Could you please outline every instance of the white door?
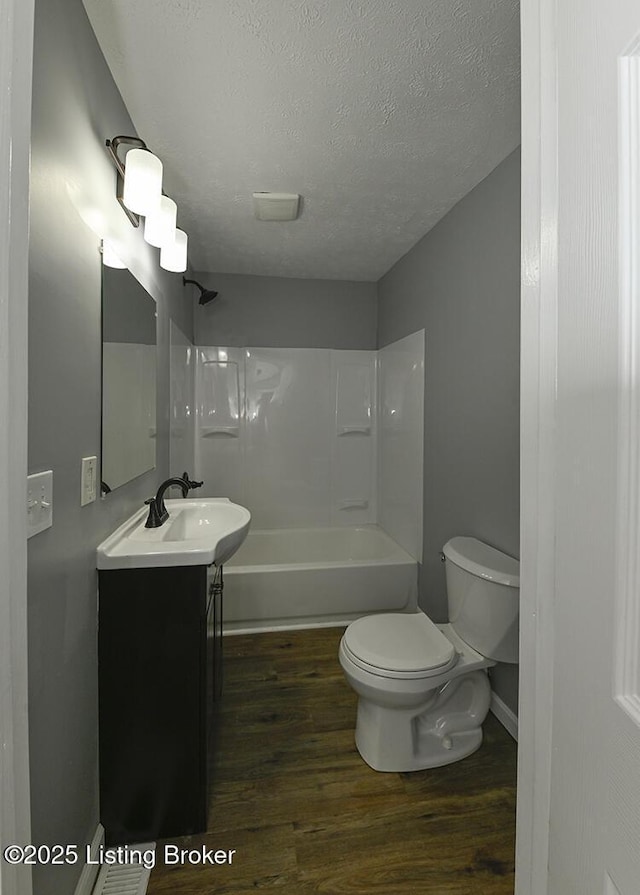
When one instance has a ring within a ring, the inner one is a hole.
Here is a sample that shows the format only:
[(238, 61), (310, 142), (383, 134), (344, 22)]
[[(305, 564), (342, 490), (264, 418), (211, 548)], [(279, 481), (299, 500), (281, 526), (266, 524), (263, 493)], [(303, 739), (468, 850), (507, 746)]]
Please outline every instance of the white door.
[(0, 894), (5, 895), (29, 895), (31, 891), (31, 867), (12, 866), (1, 857), (4, 847), (14, 843), (28, 844), (30, 836), (27, 706), (26, 551), (26, 514), (25, 505), (27, 422), (27, 273), (29, 157), (34, 0), (0, 0)]
[(538, 440), (523, 445), (523, 699), (520, 735), (530, 737), (521, 752), (517, 891), (523, 895), (638, 895), (640, 891), (640, 3), (636, 0), (522, 0), (524, 69), (523, 118), (523, 274), (523, 433)]

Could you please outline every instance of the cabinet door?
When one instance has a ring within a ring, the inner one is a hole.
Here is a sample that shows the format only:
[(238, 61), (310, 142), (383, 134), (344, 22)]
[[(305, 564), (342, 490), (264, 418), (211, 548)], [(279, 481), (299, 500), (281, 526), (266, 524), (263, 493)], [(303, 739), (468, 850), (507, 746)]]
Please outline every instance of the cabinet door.
[(201, 832), (206, 826), (206, 728), (204, 723), (206, 622), (205, 611), (206, 582), (204, 566), (182, 569), (119, 570), (100, 573), (99, 641), (100, 760), (101, 818), (109, 845)]

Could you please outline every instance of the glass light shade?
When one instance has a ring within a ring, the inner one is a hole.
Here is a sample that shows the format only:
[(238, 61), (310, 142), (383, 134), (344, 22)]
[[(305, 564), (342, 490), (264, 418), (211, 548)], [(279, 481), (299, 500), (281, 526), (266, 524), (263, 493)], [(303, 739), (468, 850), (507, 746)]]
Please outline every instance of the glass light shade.
[(160, 252), (160, 266), (167, 271), (176, 272), (182, 272), (186, 271), (187, 265), (187, 245), (188, 241), (187, 234), (179, 229), (175, 229), (175, 239), (171, 243), (163, 245)]
[(125, 171), (123, 195), (123, 202), (128, 209), (136, 214), (146, 215), (154, 210), (160, 200), (162, 189), (162, 162), (149, 151), (141, 149), (132, 149), (127, 152), (125, 163)]
[(111, 243), (104, 241), (102, 248), (102, 255), (103, 265), (111, 268), (120, 269), (126, 269), (127, 265), (123, 263), (115, 251)]
[(145, 217), (144, 238), (150, 245), (159, 248), (173, 240), (176, 228), (177, 208), (176, 203), (168, 197), (161, 196), (157, 207)]

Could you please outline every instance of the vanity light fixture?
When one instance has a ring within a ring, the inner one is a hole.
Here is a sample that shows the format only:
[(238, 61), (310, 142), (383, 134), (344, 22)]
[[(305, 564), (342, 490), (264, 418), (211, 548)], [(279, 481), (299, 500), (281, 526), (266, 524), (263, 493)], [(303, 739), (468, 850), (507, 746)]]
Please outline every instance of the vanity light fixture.
[[(126, 136), (118, 136), (106, 141), (106, 146), (117, 173), (116, 196), (125, 213), (134, 227), (138, 227), (140, 223), (139, 215), (132, 210), (125, 204), (124, 197), (124, 188), (126, 172), (125, 157), (132, 151), (132, 147), (143, 152), (149, 152), (144, 141), (136, 137)], [(125, 152), (122, 158), (120, 154), (120, 146), (130, 147)], [(161, 186), (158, 195), (158, 199), (161, 193)]]
[[(124, 211), (134, 227), (140, 227), (140, 216), (145, 216), (144, 238), (151, 245), (160, 248), (160, 267), (173, 272), (184, 272), (187, 267), (187, 233), (176, 228), (177, 210), (176, 202), (162, 194), (162, 162), (148, 148), (142, 139), (129, 136), (117, 136), (105, 142), (117, 173), (116, 196)], [(123, 156), (120, 152), (120, 146), (128, 147)]]
[(144, 237), (145, 241), (154, 247), (161, 248), (166, 244), (170, 244), (175, 237), (177, 213), (177, 204), (167, 196), (161, 196), (154, 210), (145, 217)]
[(187, 250), (188, 238), (186, 233), (179, 229), (175, 229), (175, 237), (173, 241), (162, 246), (160, 250), (160, 266), (167, 271), (176, 272), (184, 272), (187, 267)]
[(163, 169), (162, 162), (152, 153), (145, 148), (135, 148), (127, 151), (123, 193), (123, 203), (131, 211), (137, 214), (146, 216), (154, 212), (160, 200), (162, 193), (162, 179)]

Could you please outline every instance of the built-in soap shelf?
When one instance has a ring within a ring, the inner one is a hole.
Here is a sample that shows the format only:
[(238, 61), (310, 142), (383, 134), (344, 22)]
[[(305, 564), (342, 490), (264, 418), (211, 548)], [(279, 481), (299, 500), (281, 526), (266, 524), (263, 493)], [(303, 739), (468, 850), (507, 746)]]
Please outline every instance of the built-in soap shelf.
[(205, 426), (200, 428), (200, 435), (203, 437), (213, 437), (220, 436), (234, 438), (238, 438), (240, 434), (240, 425), (233, 425), (231, 426)]
[(359, 435), (371, 435), (371, 425), (342, 425), (344, 426), (339, 426), (337, 432), (338, 436)]
[(338, 501), (338, 506), (340, 510), (349, 510), (353, 509), (362, 510), (368, 509), (369, 505), (369, 500), (365, 498), (357, 498), (345, 499)]

